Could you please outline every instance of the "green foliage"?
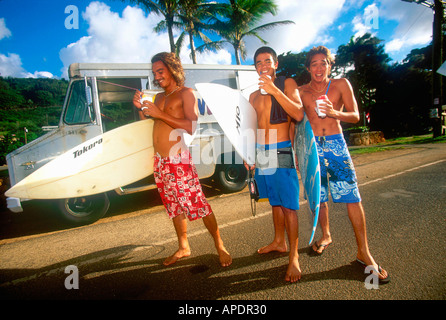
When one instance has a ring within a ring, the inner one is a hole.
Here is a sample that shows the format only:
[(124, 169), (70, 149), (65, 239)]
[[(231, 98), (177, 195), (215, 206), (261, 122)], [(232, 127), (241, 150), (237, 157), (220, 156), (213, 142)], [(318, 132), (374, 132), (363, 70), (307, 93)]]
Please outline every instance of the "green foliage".
[[(431, 104), (431, 80), (432, 74), (431, 65), (431, 46), (412, 50), (403, 62), (390, 64), (389, 56), (385, 53), (381, 40), (369, 34), (367, 34), (359, 38), (350, 40), (348, 44), (339, 46), (336, 55), (336, 61), (332, 71), (332, 76), (339, 76), (346, 77), (352, 85), (358, 105), (361, 118), (366, 113), (370, 113), (371, 122), (367, 125), (371, 131), (383, 131), (386, 138), (428, 133), (432, 124), (428, 116), (428, 111)], [(288, 52), (279, 56), (279, 67), (278, 74), (294, 78), (299, 86), (308, 83), (311, 79), (304, 65), (307, 52), (303, 52), (296, 54)], [(357, 125), (365, 125), (363, 117)], [(352, 125), (343, 123), (343, 127), (347, 128)], [(359, 128), (355, 127), (351, 130)]]
[(17, 78), (4, 78), (0, 77), (0, 110), (18, 108), (43, 107), (62, 105), (68, 84), (66, 80), (49, 79)]
[(0, 108), (3, 109), (10, 109), (16, 107), (21, 107), (25, 105), (25, 99), (20, 93), (15, 90), (10, 86), (9, 82), (3, 80), (3, 78), (0, 78)]
[(45, 79), (40, 79), (4, 78), (0, 77), (0, 164), (4, 164), (6, 155), (25, 143), (25, 127), (27, 130), (26, 137), (26, 141), (29, 142), (37, 138), (43, 134), (42, 126), (54, 125), (58, 124), (64, 98), (68, 84), (67, 80)]
[(296, 81), (299, 86), (303, 85), (307, 83), (311, 80), (308, 72), (305, 66), (306, 52), (301, 52), (296, 54), (289, 52), (288, 53), (282, 54), (278, 56), (279, 68), (277, 71), (279, 75), (287, 77), (292, 78)]
[(101, 110), (102, 112), (102, 121), (106, 131), (109, 131), (126, 124), (132, 122), (133, 118), (133, 106), (128, 103), (114, 103), (108, 104), (103, 106)]
[(6, 156), (7, 154), (24, 145), (24, 141), (22, 141), (18, 139), (13, 135), (8, 133), (0, 139), (0, 165), (2, 165), (6, 164)]
[(364, 133), (369, 132), (369, 128), (366, 126), (354, 126), (356, 127), (351, 127), (344, 130), (343, 129), (344, 133)]

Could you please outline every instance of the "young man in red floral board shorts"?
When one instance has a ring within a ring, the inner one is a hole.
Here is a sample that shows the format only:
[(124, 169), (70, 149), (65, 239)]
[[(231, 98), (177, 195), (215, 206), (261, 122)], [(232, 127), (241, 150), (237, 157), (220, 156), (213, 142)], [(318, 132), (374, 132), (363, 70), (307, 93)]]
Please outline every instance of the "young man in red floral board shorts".
[(232, 263), (232, 259), (223, 244), (215, 216), (203, 193), (192, 158), (184, 141), (182, 132), (193, 133), (198, 117), (197, 100), (192, 89), (183, 86), (185, 78), (183, 69), (180, 60), (172, 53), (162, 53), (155, 55), (152, 59), (152, 71), (154, 75), (154, 84), (164, 89), (163, 93), (157, 94), (154, 103), (147, 101), (140, 103), (141, 92), (137, 91), (132, 102), (140, 111), (140, 118), (144, 119), (149, 116), (154, 119), (153, 140), (155, 153), (154, 166), (154, 174), (158, 189), (165, 207), (174, 225), (178, 237), (179, 247), (175, 253), (164, 261), (164, 265), (174, 264), (178, 259), (191, 255), (191, 251), (187, 237), (187, 222), (186, 217), (191, 221), (202, 218), (205, 225), (212, 236), (218, 253), (221, 265), (225, 267)]

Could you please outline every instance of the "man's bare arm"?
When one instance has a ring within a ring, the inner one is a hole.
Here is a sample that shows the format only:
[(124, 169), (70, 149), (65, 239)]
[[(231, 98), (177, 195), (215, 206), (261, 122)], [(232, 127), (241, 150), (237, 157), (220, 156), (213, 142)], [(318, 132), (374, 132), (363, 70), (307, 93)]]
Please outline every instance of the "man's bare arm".
[(297, 121), (302, 121), (304, 114), (303, 105), (300, 97), (297, 84), (294, 80), (289, 78), (285, 80), (285, 89), (283, 93), (278, 87), (274, 87), (275, 89), (271, 91), (271, 93), (282, 107), (288, 115)]
[(351, 123), (357, 123), (360, 119), (357, 102), (354, 96), (353, 90), (348, 80), (343, 78), (343, 79), (338, 80), (338, 86), (341, 93), (341, 98), (344, 105), (344, 110), (335, 110), (333, 106), (332, 102), (327, 100), (327, 104), (325, 107), (327, 116), (344, 122)]
[(167, 124), (175, 129), (181, 129), (185, 130), (188, 134), (193, 134), (196, 124), (198, 118), (197, 107), (197, 101), (192, 89), (188, 88), (184, 88), (181, 92), (181, 96), (184, 114), (184, 118), (178, 118), (163, 111), (158, 108), (155, 104), (149, 103), (147, 111), (149, 115), (155, 118), (163, 121)]

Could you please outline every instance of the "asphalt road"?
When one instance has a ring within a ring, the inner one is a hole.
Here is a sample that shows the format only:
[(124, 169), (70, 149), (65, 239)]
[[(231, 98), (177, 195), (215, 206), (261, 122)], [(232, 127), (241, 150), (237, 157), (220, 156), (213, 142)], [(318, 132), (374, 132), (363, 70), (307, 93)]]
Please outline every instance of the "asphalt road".
[[(252, 217), (247, 190), (226, 196), (211, 188), (204, 189), (218, 220), (223, 240), (233, 257), (233, 264), (228, 268), (220, 267), (211, 238), (200, 221), (189, 223), (189, 233), (192, 255), (169, 267), (162, 266), (163, 259), (176, 250), (177, 242), (172, 223), (167, 217), (155, 191), (130, 196), (113, 198), (110, 214), (94, 224), (78, 228), (66, 229), (54, 222), (55, 212), (43, 202), (26, 202), (26, 212), (17, 214), (2, 211), (0, 221), (0, 299), (129, 299), (162, 300), (160, 305), (166, 307), (166, 300), (178, 300), (169, 310), (173, 315), (181, 311), (182, 305), (176, 305), (184, 300), (245, 300), (281, 300), (285, 301), (306, 300), (444, 300), (446, 296), (446, 144), (416, 146), (354, 157), (364, 207), (366, 212), (369, 243), (373, 256), (391, 275), (392, 281), (375, 289), (366, 289), (364, 270), (355, 263), (356, 247), (353, 231), (344, 204), (330, 204), (330, 223), (334, 242), (321, 257), (309, 256), (310, 221), (306, 202), (302, 200), (299, 215), (299, 253), (303, 276), (301, 282), (290, 284), (284, 281), (288, 258), (287, 254), (273, 253), (259, 256), (255, 251), (272, 240), (273, 232), (271, 213), (267, 203), (258, 203), (256, 216)], [(189, 312), (206, 312), (197, 308)], [(204, 305), (189, 303), (189, 307)], [(219, 305), (220, 314), (225, 305)]]

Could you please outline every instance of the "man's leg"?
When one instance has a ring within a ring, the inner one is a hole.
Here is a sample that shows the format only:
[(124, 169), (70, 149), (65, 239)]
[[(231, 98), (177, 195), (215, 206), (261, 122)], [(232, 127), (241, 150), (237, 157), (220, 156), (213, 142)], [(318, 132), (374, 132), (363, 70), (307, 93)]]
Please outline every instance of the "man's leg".
[(232, 259), (229, 253), (224, 246), (223, 242), (221, 238), (217, 222), (214, 214), (212, 212), (211, 214), (205, 217), (203, 217), (203, 222), (206, 227), (213, 238), (214, 240), (215, 246), (219, 255), (220, 262), (223, 267), (226, 267), (232, 264)]
[[(347, 203), (347, 207), (349, 218), (352, 224), (354, 231), (358, 249), (358, 253), (357, 258), (363, 261), (368, 263), (370, 262), (374, 262), (371, 256), (369, 251), (366, 230), (366, 224), (364, 211), (361, 202), (356, 203)], [(366, 261), (362, 259), (368, 260)]]
[[(366, 222), (364, 210), (361, 202), (357, 203), (348, 203), (347, 205), (348, 215), (353, 227), (358, 248), (357, 258), (363, 262), (367, 265), (373, 266), (378, 271), (378, 266), (371, 255), (368, 245), (366, 229)], [(380, 279), (386, 279), (388, 274), (383, 268), (382, 271), (379, 275)]]
[(318, 222), (319, 222), (322, 233), (322, 235), (321, 239), (313, 244), (312, 249), (319, 254), (321, 254), (332, 241), (329, 224), (329, 213), (328, 202), (323, 202), (325, 203), (321, 203), (320, 208)]
[(287, 250), (287, 245), (285, 239), (285, 217), (283, 212), (280, 206), (272, 206), (272, 212), (274, 228), (275, 233), (273, 241), (268, 245), (258, 249), (258, 253), (263, 254), (268, 253), (273, 251), (286, 252)]
[(185, 257), (190, 256), (191, 252), (189, 244), (187, 237), (187, 221), (185, 216), (186, 215), (182, 214), (172, 219), (178, 239), (179, 249), (171, 256), (166, 259), (163, 264), (167, 266), (174, 263), (179, 259)]
[(301, 271), (298, 259), (298, 219), (296, 210), (292, 210), (282, 207), (281, 209), (285, 217), (285, 225), (288, 236), (290, 246), (289, 259), (289, 263), (286, 275), (285, 280), (293, 283), (301, 279)]

